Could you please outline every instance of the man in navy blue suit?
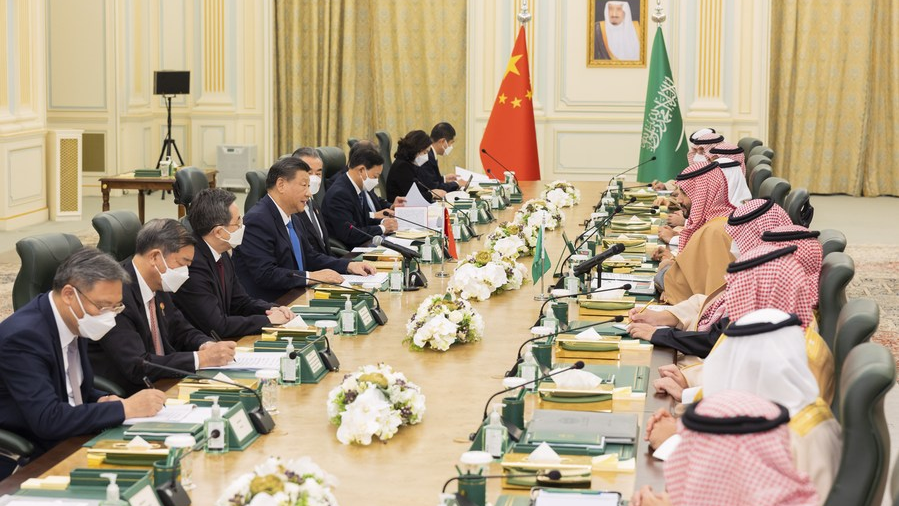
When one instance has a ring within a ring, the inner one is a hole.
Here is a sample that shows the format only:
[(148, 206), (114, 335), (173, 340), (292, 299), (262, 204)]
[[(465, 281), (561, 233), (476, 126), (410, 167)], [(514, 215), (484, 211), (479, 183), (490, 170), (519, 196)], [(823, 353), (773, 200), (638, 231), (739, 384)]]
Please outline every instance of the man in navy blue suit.
[[(40, 295), (0, 324), (0, 428), (13, 432), (33, 443), (36, 457), (65, 439), (119, 425), (127, 418), (154, 416), (165, 403), (165, 393), (147, 388), (125, 399), (93, 389), (93, 372), (88, 357), (86, 340), (99, 340), (116, 324), (115, 316), (125, 308), (122, 304), (122, 285), (129, 280), (129, 275), (112, 257), (93, 248), (85, 248), (74, 253), (61, 264), (55, 275), (51, 291)], [(0, 457), (0, 480), (12, 473), (18, 463)]]
[(340, 274), (370, 275), (377, 272), (371, 264), (330, 257), (314, 250), (311, 246), (295, 213), (303, 212), (307, 202), (312, 196), (309, 185), (310, 168), (303, 160), (290, 156), (277, 161), (269, 170), (266, 181), (267, 193), (244, 217), (245, 232), (242, 244), (234, 250), (234, 260), (240, 282), (250, 296), (273, 302), (293, 288), (314, 284), (314, 280), (307, 283), (306, 277), (332, 283), (342, 283), (344, 278)]
[(190, 323), (197, 329), (207, 334), (215, 331), (221, 338), (239, 338), (246, 335), (259, 334), (262, 328), (275, 324), (284, 324), (294, 316), (289, 308), (249, 297), (237, 278), (230, 253), (233, 248), (241, 244), (245, 229), (233, 193), (221, 188), (209, 188), (201, 191), (194, 197), (188, 215), (196, 242), (192, 262), (188, 268), (189, 277), (172, 297), (175, 304)]
[[(384, 160), (378, 151), (372, 148), (351, 149), (348, 171), (343, 176), (337, 177), (328, 189), (323, 205), (326, 223), (330, 234), (351, 248), (367, 243), (371, 236), (387, 234), (395, 232), (398, 224), (390, 208), (384, 209), (372, 199), (370, 193), (378, 184), (378, 179), (383, 167)], [(356, 230), (350, 228), (347, 223), (351, 223)]]

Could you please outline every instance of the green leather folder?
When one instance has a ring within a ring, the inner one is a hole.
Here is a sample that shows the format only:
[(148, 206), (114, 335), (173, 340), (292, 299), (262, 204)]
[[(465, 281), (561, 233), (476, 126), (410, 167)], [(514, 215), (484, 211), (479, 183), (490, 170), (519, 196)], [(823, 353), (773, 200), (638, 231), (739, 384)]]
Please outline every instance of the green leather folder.
[(187, 434), (199, 437), (203, 430), (203, 424), (199, 423), (181, 423), (159, 422), (143, 422), (134, 424), (124, 432), (125, 439), (132, 439), (139, 435), (149, 441), (159, 441), (164, 440), (167, 436), (175, 434)]

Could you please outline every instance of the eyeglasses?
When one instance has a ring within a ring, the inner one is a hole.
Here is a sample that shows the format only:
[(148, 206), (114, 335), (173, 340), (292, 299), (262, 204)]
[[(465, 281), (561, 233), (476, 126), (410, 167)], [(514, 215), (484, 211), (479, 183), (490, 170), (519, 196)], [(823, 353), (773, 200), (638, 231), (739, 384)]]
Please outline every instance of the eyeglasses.
[(117, 315), (122, 313), (125, 309), (125, 305), (121, 302), (113, 307), (102, 307), (92, 300), (83, 292), (79, 288), (72, 286), (80, 296), (82, 296), (96, 308), (102, 313), (106, 313), (111, 312)]

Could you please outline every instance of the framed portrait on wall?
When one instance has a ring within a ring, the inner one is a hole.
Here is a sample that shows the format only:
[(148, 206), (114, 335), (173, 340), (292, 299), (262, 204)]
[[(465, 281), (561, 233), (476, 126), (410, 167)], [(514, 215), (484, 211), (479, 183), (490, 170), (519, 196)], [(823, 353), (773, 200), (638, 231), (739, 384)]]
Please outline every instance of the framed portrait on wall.
[(647, 0), (587, 0), (588, 6), (587, 67), (646, 67), (646, 50), (645, 46), (647, 18)]

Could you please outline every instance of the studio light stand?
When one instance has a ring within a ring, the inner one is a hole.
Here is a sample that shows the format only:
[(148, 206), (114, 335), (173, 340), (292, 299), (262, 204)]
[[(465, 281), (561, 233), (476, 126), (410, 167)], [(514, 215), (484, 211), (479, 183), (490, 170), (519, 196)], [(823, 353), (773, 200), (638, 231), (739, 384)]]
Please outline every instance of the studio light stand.
[(171, 102), (175, 95), (165, 95), (164, 98), (166, 100), (167, 116), (167, 131), (157, 163), (157, 167), (159, 167), (164, 158), (171, 160), (171, 154), (173, 148), (178, 158), (179, 166), (183, 166), (184, 163), (175, 141), (172, 137), (172, 123)]
[(154, 95), (159, 95), (163, 97), (166, 102), (167, 118), (167, 128), (166, 133), (156, 167), (158, 168), (164, 159), (173, 160), (171, 159), (173, 147), (179, 163), (179, 166), (183, 166), (184, 162), (175, 141), (172, 137), (172, 98), (178, 95), (184, 95), (190, 92), (190, 71), (154, 71)]

